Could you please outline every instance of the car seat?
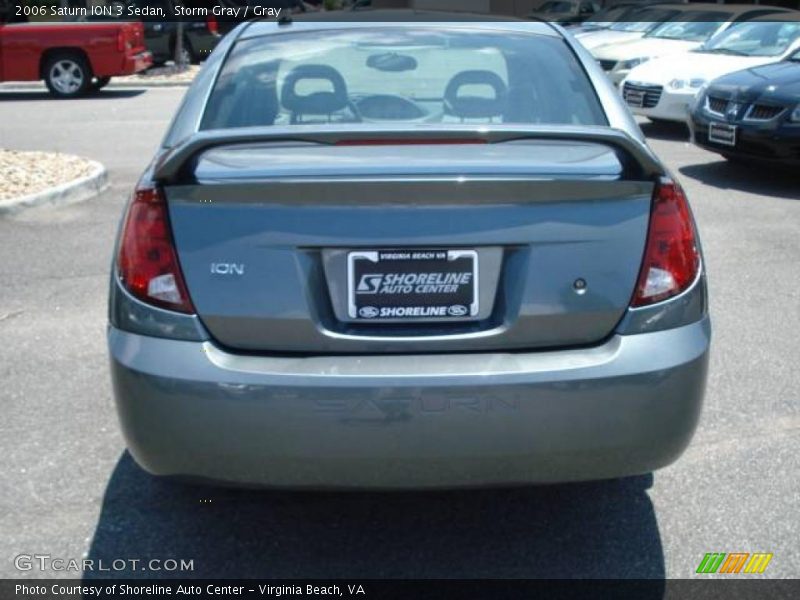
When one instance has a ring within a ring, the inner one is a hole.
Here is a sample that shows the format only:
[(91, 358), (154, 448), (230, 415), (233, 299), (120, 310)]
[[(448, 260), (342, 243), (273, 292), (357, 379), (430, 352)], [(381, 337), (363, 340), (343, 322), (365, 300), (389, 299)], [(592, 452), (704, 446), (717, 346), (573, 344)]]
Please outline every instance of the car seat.
[[(451, 78), (446, 87), (444, 94), (444, 104), (445, 114), (456, 117), (463, 121), (465, 119), (492, 119), (496, 117), (502, 117), (506, 109), (507, 99), (507, 86), (496, 73), (486, 70), (469, 70), (460, 72)], [(466, 86), (478, 86), (490, 88), (493, 93), (492, 96), (460, 94), (461, 89)]]
[[(290, 120), (292, 124), (302, 122), (302, 117), (306, 115), (325, 115), (330, 120), (331, 115), (346, 108), (349, 104), (349, 100), (346, 86), (343, 76), (335, 69), (327, 65), (315, 64), (297, 66), (289, 72), (284, 79), (281, 94), (281, 104), (291, 115)], [(318, 91), (307, 94), (298, 93), (298, 84), (305, 80), (328, 81), (332, 89), (328, 91)]]

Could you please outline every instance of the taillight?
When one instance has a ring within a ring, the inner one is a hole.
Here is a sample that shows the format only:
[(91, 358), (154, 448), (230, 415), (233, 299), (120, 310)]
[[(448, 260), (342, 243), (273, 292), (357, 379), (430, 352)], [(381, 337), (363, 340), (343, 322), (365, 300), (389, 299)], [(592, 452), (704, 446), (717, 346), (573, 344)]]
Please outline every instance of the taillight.
[(135, 297), (147, 303), (167, 309), (187, 313), (195, 313), (180, 268), (171, 233), (166, 203), (157, 188), (141, 187), (136, 190), (126, 216), (119, 247), (117, 266), (121, 283)]
[(207, 18), (207, 28), (210, 33), (214, 34), (218, 34), (219, 30), (217, 18), (213, 15), (209, 15)]
[(123, 52), (127, 49), (125, 45), (126, 39), (124, 29), (120, 29), (118, 33), (117, 40), (117, 49), (119, 52)]
[(693, 221), (686, 197), (681, 187), (670, 179), (663, 178), (656, 186), (652, 203), (648, 234), (643, 262), (632, 305), (638, 307), (655, 303), (679, 294), (690, 286), (697, 276), (700, 260)]

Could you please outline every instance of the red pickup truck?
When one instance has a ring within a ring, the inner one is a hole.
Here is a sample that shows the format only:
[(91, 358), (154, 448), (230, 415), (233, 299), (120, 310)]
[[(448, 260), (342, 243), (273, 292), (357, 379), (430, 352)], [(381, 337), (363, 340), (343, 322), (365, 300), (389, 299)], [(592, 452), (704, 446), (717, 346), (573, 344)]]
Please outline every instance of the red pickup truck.
[(21, 81), (44, 80), (51, 93), (58, 97), (75, 97), (106, 85), (112, 76), (128, 75), (144, 70), (152, 64), (152, 54), (145, 49), (143, 26), (141, 22), (88, 22), (44, 23), (0, 23), (0, 81)]

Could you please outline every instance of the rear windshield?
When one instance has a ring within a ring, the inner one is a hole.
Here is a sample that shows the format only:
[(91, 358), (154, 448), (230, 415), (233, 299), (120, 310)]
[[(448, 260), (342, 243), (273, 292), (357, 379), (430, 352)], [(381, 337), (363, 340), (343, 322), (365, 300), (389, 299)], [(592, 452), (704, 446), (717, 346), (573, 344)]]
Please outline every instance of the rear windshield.
[(415, 28), (383, 28), (304, 32), (260, 37), (238, 42), (227, 59), (210, 96), (201, 124), (201, 130), (253, 126), (361, 123), (409, 123), (418, 124), (477, 123), (606, 125), (606, 120), (589, 78), (564, 40), (539, 35), (443, 28), (425, 29), (416, 24)]

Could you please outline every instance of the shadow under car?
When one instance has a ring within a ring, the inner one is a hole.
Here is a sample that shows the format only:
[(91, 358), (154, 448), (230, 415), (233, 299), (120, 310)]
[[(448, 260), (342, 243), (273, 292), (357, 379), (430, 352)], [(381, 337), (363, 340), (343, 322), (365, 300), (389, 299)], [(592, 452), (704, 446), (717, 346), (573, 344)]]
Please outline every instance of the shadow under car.
[(141, 470), (126, 451), (118, 462), (108, 484), (98, 522), (87, 558), (107, 564), (120, 558), (193, 560), (192, 572), (144, 572), (140, 570), (85, 573), (85, 579), (158, 577), (225, 578), (603, 578), (664, 579), (664, 557), (656, 518), (647, 491), (652, 484), (652, 475), (586, 483), (513, 488), (415, 492), (318, 492), (241, 490), (179, 484), (155, 478)]

